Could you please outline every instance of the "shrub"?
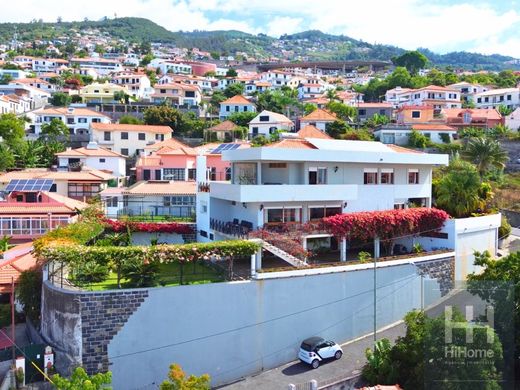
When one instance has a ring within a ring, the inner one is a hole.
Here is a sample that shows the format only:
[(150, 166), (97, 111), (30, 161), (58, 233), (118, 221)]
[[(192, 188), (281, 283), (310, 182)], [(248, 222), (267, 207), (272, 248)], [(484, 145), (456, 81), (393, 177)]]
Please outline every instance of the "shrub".
[(159, 266), (157, 261), (147, 262), (147, 263), (137, 259), (127, 262), (122, 268), (122, 273), (123, 277), (129, 280), (129, 285), (132, 287), (152, 287), (157, 285), (157, 279), (159, 271)]
[(498, 230), (499, 239), (506, 239), (511, 234), (512, 228), (507, 219), (504, 215), (503, 217), (502, 215), (501, 224)]
[(369, 262), (372, 258), (372, 257), (371, 253), (364, 251), (360, 251), (358, 255), (359, 260), (361, 263), (365, 263)]
[(439, 133), (439, 136), (443, 142), (443, 143), (448, 144), (452, 141), (451, 140), (449, 133)]
[(412, 247), (412, 252), (417, 254), (423, 252), (424, 252), (424, 250), (423, 246), (419, 243), (414, 243)]
[(93, 261), (86, 261), (88, 262), (79, 263), (73, 271), (73, 278), (77, 283), (82, 284), (86, 284), (103, 282), (107, 279), (109, 274), (109, 270), (108, 266), (99, 264)]
[(16, 292), (17, 299), (20, 301), (23, 306), (25, 315), (36, 325), (39, 323), (41, 302), (42, 276), (41, 268), (34, 268), (22, 272), (18, 280), (18, 284)]
[(263, 135), (256, 135), (251, 141), (251, 146), (254, 147), (258, 147), (266, 145), (270, 143), (270, 140)]
[(409, 135), (409, 146), (417, 148), (425, 148), (431, 145), (431, 143), (430, 139), (423, 134), (413, 129)]

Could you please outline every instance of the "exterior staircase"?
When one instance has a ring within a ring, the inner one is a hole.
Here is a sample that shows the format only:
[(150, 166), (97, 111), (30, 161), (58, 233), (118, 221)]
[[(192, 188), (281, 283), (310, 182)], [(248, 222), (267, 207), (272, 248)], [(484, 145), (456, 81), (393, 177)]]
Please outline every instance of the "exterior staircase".
[(250, 241), (254, 241), (260, 244), (262, 248), (268, 251), (274, 255), (278, 257), (287, 262), (293, 266), (299, 268), (307, 267), (308, 265), (307, 263), (286, 252), (279, 248), (271, 244), (266, 241), (259, 239), (253, 239)]

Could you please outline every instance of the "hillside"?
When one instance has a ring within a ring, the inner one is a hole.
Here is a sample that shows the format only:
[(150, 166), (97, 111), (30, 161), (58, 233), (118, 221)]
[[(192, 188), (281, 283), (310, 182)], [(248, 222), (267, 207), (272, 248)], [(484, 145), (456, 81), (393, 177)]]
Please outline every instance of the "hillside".
[[(327, 34), (317, 30), (311, 30), (289, 35), (285, 34), (278, 38), (270, 37), (264, 34), (255, 35), (238, 31), (214, 31), (172, 32), (145, 18), (129, 18), (105, 19), (98, 21), (66, 22), (46, 23), (35, 21), (28, 23), (0, 23), (0, 42), (10, 41), (15, 30), (18, 35), (18, 39), (22, 41), (67, 39), (76, 36), (77, 32), (97, 31), (111, 38), (124, 40), (130, 43), (153, 42), (165, 43), (187, 48), (196, 47), (202, 50), (229, 55), (244, 53), (260, 60), (272, 57), (294, 60), (349, 60), (360, 59), (389, 60), (394, 56), (402, 54), (405, 50), (395, 46), (369, 43), (346, 36)], [(472, 70), (485, 70), (520, 69), (520, 61), (510, 57), (499, 55), (484, 55), (475, 53), (455, 52), (442, 55), (434, 53), (423, 47), (420, 51), (427, 56), (434, 65), (443, 66), (461, 67)]]

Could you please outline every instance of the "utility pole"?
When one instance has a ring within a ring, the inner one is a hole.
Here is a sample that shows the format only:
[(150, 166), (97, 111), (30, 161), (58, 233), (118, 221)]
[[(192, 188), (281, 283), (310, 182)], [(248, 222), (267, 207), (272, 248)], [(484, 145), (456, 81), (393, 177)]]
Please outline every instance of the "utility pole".
[(11, 335), (12, 349), (12, 353), (13, 367), (16, 363), (16, 359), (15, 342), (15, 317), (14, 296), (15, 292), (14, 285), (14, 277), (11, 277), (11, 295), (10, 299), (11, 307)]

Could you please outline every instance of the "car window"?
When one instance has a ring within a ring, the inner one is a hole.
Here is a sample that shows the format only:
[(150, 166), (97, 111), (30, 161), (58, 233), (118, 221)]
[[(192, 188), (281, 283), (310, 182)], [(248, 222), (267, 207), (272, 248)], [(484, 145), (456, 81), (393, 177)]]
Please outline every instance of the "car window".
[(301, 345), (301, 349), (305, 350), (306, 351), (310, 351), (312, 350), (312, 346), (306, 343), (302, 343)]
[(332, 341), (328, 341), (327, 344), (329, 346), (333, 346), (336, 344)]
[(318, 349), (319, 349), (327, 347), (327, 343), (321, 343), (315, 348)]

